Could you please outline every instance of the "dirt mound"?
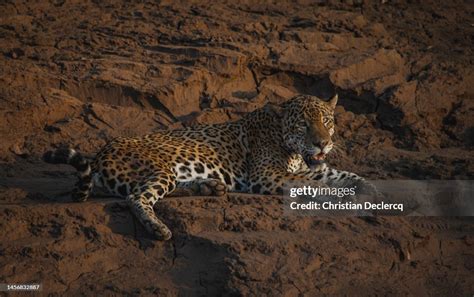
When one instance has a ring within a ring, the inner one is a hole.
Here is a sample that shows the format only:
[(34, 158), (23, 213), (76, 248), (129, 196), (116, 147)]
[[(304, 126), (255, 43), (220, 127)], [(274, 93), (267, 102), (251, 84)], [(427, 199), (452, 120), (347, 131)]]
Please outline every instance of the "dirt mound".
[(118, 201), (100, 198), (83, 204), (69, 204), (67, 192), (74, 185), (74, 174), (69, 168), (46, 165), (39, 158), (46, 149), (67, 145), (92, 154), (111, 137), (139, 135), (162, 129), (234, 120), (269, 102), (281, 103), (299, 92), (328, 98), (338, 92), (341, 105), (336, 109), (337, 147), (327, 161), (335, 167), (349, 169), (369, 178), (450, 179), (472, 179), (474, 175), (473, 133), (474, 72), (473, 68), (474, 6), (466, 2), (430, 3), (375, 1), (270, 2), (250, 1), (240, 4), (231, 1), (182, 3), (172, 1), (116, 2), (44, 1), (36, 3), (9, 1), (0, 3), (0, 136), (0, 230), (0, 283), (40, 281), (48, 294), (220, 295), (223, 291), (232, 295), (299, 295), (342, 294), (350, 289), (362, 295), (408, 294), (437, 295), (465, 295), (473, 293), (472, 219), (447, 218), (301, 218), (284, 215), (279, 198), (231, 194), (225, 198), (174, 198), (163, 202), (157, 209), (176, 232), (172, 243), (153, 242)]

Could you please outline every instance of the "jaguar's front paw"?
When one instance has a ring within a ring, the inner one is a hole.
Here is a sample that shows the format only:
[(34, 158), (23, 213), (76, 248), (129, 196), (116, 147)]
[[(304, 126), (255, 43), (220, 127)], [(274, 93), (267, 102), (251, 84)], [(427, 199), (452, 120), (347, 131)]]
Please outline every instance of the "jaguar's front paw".
[(378, 190), (375, 185), (365, 180), (360, 180), (355, 184), (356, 188), (356, 194), (358, 195), (362, 195), (370, 197), (371, 199), (378, 200), (383, 197), (382, 193), (378, 191)]

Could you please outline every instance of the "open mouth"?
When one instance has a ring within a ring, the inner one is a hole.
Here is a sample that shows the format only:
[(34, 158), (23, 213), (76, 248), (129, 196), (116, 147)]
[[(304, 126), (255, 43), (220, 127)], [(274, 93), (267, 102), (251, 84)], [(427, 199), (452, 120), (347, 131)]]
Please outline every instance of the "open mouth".
[(322, 163), (326, 156), (326, 154), (322, 152), (318, 153), (311, 156), (307, 156), (309, 157), (305, 158), (305, 163), (306, 161), (307, 165), (311, 167), (314, 166), (318, 165)]
[(326, 154), (322, 152), (317, 154), (316, 154), (312, 156), (312, 159), (317, 160), (319, 160), (320, 161), (325, 159), (326, 155)]

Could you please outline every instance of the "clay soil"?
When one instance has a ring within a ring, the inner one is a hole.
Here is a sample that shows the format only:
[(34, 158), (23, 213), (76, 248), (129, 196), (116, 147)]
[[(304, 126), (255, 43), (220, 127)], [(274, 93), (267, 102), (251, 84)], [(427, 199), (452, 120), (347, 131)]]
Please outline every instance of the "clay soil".
[(91, 155), (113, 137), (137, 135), (196, 124), (232, 121), (268, 102), (280, 103), (299, 93), (328, 98), (338, 92), (336, 148), (328, 159), (330, 166), (347, 169), (371, 179), (472, 179), (474, 175), (474, 100), (474, 5), (469, 1), (259, 1), (197, 2), (153, 1), (91, 1), (55, 0), (47, 1), (0, 1), (0, 283), (42, 283), (44, 295), (59, 296), (157, 295), (162, 296), (279, 296), (362, 295), (471, 296), (474, 292), (474, 221), (472, 217), (300, 217), (284, 212), (282, 197), (231, 193), (224, 197), (176, 197), (163, 200), (155, 209), (175, 232), (172, 241), (155, 242), (131, 215), (119, 198), (95, 196), (85, 203), (72, 203), (68, 195), (75, 181), (74, 171), (66, 166), (51, 166), (41, 161), (41, 154), (52, 147), (69, 146)]

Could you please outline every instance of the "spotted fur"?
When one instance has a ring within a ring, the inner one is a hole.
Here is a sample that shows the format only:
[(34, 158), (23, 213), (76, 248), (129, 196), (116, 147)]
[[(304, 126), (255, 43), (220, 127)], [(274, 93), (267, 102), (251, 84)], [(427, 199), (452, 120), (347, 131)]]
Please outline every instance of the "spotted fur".
[(224, 195), (226, 191), (245, 192), (264, 194), (281, 194), (284, 188), (293, 183), (312, 182), (333, 186), (344, 186), (364, 179), (353, 173), (328, 168), (322, 160), (332, 148), (333, 144), (331, 138), (334, 132), (334, 111), (337, 101), (337, 96), (326, 102), (315, 97), (302, 95), (291, 99), (282, 105), (269, 105), (248, 114), (238, 121), (229, 123), (197, 126), (171, 131), (162, 131), (140, 137), (128, 138), (120, 137), (113, 140), (102, 148), (90, 164), (78, 153), (72, 150), (59, 150), (45, 154), (45, 160), (52, 163), (62, 163), (71, 164), (79, 170), (80, 176), (74, 198), (83, 201), (88, 197), (93, 185), (103, 186), (111, 193), (126, 199), (134, 213), (147, 230), (160, 239), (166, 240), (172, 237), (171, 231), (155, 214), (153, 210), (155, 203), (167, 195), (183, 192), (192, 195)]

